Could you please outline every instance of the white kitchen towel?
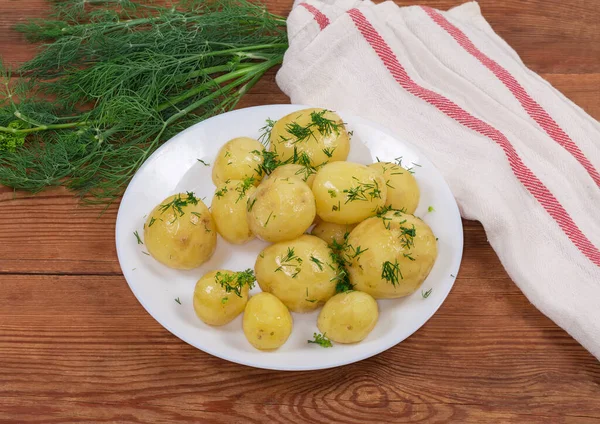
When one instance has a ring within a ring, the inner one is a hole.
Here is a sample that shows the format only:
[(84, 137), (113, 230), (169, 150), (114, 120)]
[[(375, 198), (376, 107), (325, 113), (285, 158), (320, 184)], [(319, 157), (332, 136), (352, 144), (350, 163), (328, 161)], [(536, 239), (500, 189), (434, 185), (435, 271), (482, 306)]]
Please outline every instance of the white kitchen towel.
[(477, 2), (470, 2), (445, 12), (422, 6), (399, 7), (392, 2), (377, 4), (354, 0), (323, 1), (307, 0), (295, 6), (288, 19), (289, 48), (277, 77), (278, 84), (294, 103), (315, 105), (349, 112), (383, 124), (403, 139), (417, 145), (443, 174), (457, 200), (462, 217), (482, 222), (490, 242), (510, 276), (534, 305), (568, 332), (600, 360), (600, 124), (524, 65), (514, 50), (496, 34), (482, 16)]

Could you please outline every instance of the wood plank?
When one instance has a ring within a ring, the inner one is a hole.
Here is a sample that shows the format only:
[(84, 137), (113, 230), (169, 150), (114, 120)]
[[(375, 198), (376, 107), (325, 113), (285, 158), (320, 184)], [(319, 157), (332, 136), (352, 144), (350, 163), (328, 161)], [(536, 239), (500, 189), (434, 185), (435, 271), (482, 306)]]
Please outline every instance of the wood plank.
[(287, 423), (285, 414), (290, 411), (298, 422), (322, 421), (363, 422), (376, 415), (381, 420), (404, 417), (407, 422), (419, 419), (476, 421), (480, 418), (516, 421), (535, 417), (563, 423), (576, 418), (600, 419), (600, 370), (594, 358), (530, 305), (514, 302), (514, 289), (507, 279), (459, 281), (443, 308), (421, 330), (397, 346), (373, 358), (343, 368), (314, 372), (286, 373), (253, 369), (222, 361), (179, 341), (151, 318), (137, 302), (121, 277), (87, 277), (83, 282), (72, 276), (5, 276), (0, 294), (0, 401), (3, 406), (0, 417), (25, 422), (36, 422), (28, 407), (32, 405), (48, 419), (63, 423), (65, 419), (126, 420), (130, 422), (192, 421), (239, 422), (269, 419)]

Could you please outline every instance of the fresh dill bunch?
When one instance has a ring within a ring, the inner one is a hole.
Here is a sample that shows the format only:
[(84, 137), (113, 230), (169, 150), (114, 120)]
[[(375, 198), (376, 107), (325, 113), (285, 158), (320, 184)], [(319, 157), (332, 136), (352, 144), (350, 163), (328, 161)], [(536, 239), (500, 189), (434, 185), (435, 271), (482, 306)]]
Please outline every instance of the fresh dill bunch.
[[(246, 0), (183, 0), (168, 6), (149, 5), (133, 0), (64, 0), (55, 2), (51, 19), (36, 20), (16, 26), (30, 41), (45, 41), (35, 58), (12, 71), (0, 66), (0, 183), (18, 189), (36, 192), (50, 186), (65, 185), (89, 201), (107, 203), (119, 196), (135, 172), (161, 143), (194, 123), (234, 108), (241, 97), (272, 67), (280, 63), (287, 46), (285, 19), (267, 12), (264, 7)], [(50, 96), (57, 100), (52, 102), (45, 100)]]

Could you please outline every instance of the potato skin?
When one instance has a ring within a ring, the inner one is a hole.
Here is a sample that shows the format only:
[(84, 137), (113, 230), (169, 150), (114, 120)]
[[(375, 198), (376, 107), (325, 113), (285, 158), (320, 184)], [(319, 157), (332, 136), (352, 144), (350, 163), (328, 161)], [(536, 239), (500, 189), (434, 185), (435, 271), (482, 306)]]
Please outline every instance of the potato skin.
[(295, 240), (277, 243), (267, 247), (259, 255), (255, 264), (255, 273), (258, 284), (262, 290), (273, 294), (278, 298), (293, 312), (306, 312), (315, 310), (335, 294), (337, 269), (331, 258), (332, 251), (323, 240), (311, 235), (303, 235)]
[[(311, 166), (316, 166), (330, 162), (346, 160), (350, 147), (348, 133), (341, 118), (334, 112), (318, 108), (311, 108), (294, 112), (283, 117), (276, 122), (272, 129), (270, 139), (270, 150), (276, 152), (282, 161), (294, 158), (294, 147), (298, 154), (306, 153), (310, 159)], [(337, 131), (333, 130), (329, 131), (325, 129), (321, 132), (311, 116), (313, 112), (337, 123)], [(303, 128), (311, 124), (310, 130), (312, 134), (300, 140), (288, 131), (291, 124), (297, 124)]]
[(327, 222), (318, 219), (316, 224), (311, 231), (311, 234), (325, 241), (330, 246), (341, 246), (345, 241), (345, 236), (349, 234), (356, 226), (356, 224), (339, 224)]
[[(390, 211), (381, 217), (372, 217), (359, 224), (350, 234), (347, 241), (346, 256), (349, 260), (347, 268), (351, 282), (356, 290), (365, 292), (376, 298), (396, 298), (409, 295), (417, 290), (431, 271), (437, 256), (437, 243), (434, 235), (428, 225), (417, 217), (397, 211)], [(352, 259), (353, 253), (358, 246), (364, 251)]]
[(378, 162), (368, 165), (368, 167), (381, 171), (386, 181), (387, 191), (386, 206), (390, 206), (394, 209), (401, 210), (403, 209), (406, 213), (413, 214), (418, 206), (420, 197), (420, 191), (415, 177), (407, 170), (396, 164), (388, 162)]
[(188, 203), (181, 207), (181, 213), (173, 207), (165, 207), (177, 198), (182, 199), (188, 198), (188, 194), (178, 194), (169, 197), (154, 208), (150, 213), (144, 226), (144, 241), (150, 255), (166, 266), (177, 269), (194, 269), (210, 259), (216, 247), (217, 235), (215, 224), (210, 212), (202, 200), (197, 199), (197, 204)]
[(318, 318), (317, 325), (320, 331), (326, 335), (330, 340), (340, 343), (354, 343), (362, 341), (373, 329), (378, 321), (379, 313), (377, 302), (368, 294), (358, 291), (347, 291), (333, 296), (325, 305), (321, 311)]
[(248, 225), (246, 218), (248, 198), (256, 191), (256, 187), (250, 184), (250, 180), (230, 180), (224, 184), (218, 186), (213, 197), (211, 205), (211, 209), (218, 233), (227, 241), (234, 244), (243, 244), (253, 239), (254, 235)]
[(239, 137), (231, 140), (221, 147), (213, 164), (212, 175), (212, 180), (215, 186), (219, 186), (223, 184), (228, 180), (243, 180), (249, 177), (254, 177), (257, 186), (263, 176), (259, 169), (263, 162), (263, 157), (261, 153), (264, 147), (259, 141), (248, 137)]
[(293, 177), (285, 178), (269, 178), (259, 185), (254, 193), (249, 197), (246, 216), (249, 228), (260, 239), (271, 242), (278, 242), (293, 239), (303, 234), (311, 225), (316, 215), (315, 202), (312, 192), (306, 183), (300, 179)]
[(387, 189), (383, 175), (378, 171), (364, 165), (348, 162), (332, 162), (322, 167), (317, 173), (314, 180), (312, 189), (315, 197), (317, 213), (323, 221), (340, 224), (352, 224), (360, 222), (376, 213), (377, 208), (384, 206), (387, 194)]
[(312, 186), (316, 172), (312, 167), (308, 167), (298, 164), (293, 164), (289, 163), (278, 167), (270, 174), (269, 178), (279, 178), (294, 177), (299, 178), (306, 183), (312, 190)]
[(209, 325), (218, 326), (224, 325), (230, 322), (243, 312), (248, 300), (248, 295), (249, 289), (248, 285), (244, 285), (241, 291), (241, 298), (234, 293), (229, 293), (214, 279), (218, 272), (234, 274), (234, 271), (222, 270), (216, 270), (202, 276), (196, 284), (193, 299), (193, 304), (196, 315), (204, 322)]
[(256, 348), (260, 350), (270, 350), (277, 349), (285, 343), (291, 333), (293, 325), (293, 320), (289, 311), (281, 301), (276, 297), (269, 293), (262, 292), (254, 296), (249, 300), (244, 313), (243, 320), (243, 331), (248, 341)]

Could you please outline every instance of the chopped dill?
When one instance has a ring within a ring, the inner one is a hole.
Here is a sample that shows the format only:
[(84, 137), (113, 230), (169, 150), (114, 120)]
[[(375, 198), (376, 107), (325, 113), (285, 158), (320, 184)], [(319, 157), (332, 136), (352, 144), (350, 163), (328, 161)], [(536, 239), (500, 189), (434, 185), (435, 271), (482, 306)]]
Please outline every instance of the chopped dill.
[(215, 196), (220, 199), (222, 197), (228, 192), (228, 189), (226, 185), (223, 186), (223, 187), (215, 192)]
[(258, 140), (266, 147), (270, 141), (272, 129), (276, 123), (276, 121), (272, 120), (268, 118), (267, 117), (265, 126), (263, 126), (260, 130), (260, 134)]
[(311, 255), (310, 257), (310, 261), (316, 264), (321, 272), (322, 270), (323, 272), (323, 262), (317, 258)]
[(246, 193), (249, 188), (254, 186), (255, 181), (254, 177), (247, 177), (240, 183), (236, 186), (236, 190), (239, 194), (238, 198), (236, 199), (235, 203), (237, 203), (244, 197)]
[(253, 272), (250, 268), (241, 272), (217, 272), (215, 276), (215, 281), (225, 289), (227, 293), (233, 293), (239, 297), (242, 297), (242, 289), (246, 284), (250, 290), (254, 287), (255, 277)]
[(423, 299), (424, 299), (428, 298), (431, 294), (433, 289), (431, 287), (429, 290), (425, 291), (422, 290), (421, 294), (422, 294)]
[[(273, 214), (273, 211), (271, 211), (264, 225), (265, 229), (266, 228)], [(273, 218), (275, 218), (274, 216)]]
[(323, 148), (322, 150), (327, 157), (330, 158), (332, 157), (334, 152), (336, 148), (337, 147), (332, 147), (334, 148)]
[(326, 337), (326, 334), (314, 333), (313, 338), (313, 340), (308, 340), (309, 345), (310, 344), (317, 344), (322, 347), (325, 348), (333, 347), (333, 345), (330, 339)]
[(198, 159), (196, 160), (206, 166), (210, 166), (210, 163), (208, 163), (201, 159)]
[(139, 235), (137, 229), (134, 233), (135, 237), (136, 237), (137, 243), (138, 245), (142, 244), (142, 245), (144, 244)]
[(404, 278), (403, 277), (398, 263), (396, 259), (393, 263), (389, 261), (385, 261), (382, 265), (382, 269), (381, 278), (386, 280), (394, 286), (399, 283), (399, 280)]
[(179, 298), (180, 297), (174, 299), (176, 303), (178, 303), (180, 306), (182, 304)]
[(292, 273), (291, 277), (294, 278), (301, 272), (301, 268), (303, 260), (295, 254), (294, 248), (288, 247), (286, 255), (280, 260), (280, 266), (274, 270), (276, 272), (283, 272), (284, 268), (288, 269), (288, 268), (292, 269)]

